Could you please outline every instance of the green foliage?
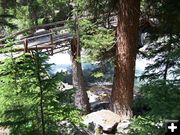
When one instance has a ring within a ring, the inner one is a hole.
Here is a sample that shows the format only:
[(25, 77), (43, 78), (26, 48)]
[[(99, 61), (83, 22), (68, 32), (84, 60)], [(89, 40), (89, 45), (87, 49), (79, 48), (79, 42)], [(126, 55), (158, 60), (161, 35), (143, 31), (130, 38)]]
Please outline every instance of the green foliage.
[(7, 26), (11, 28), (16, 28), (16, 25), (12, 25), (14, 24), (8, 22), (8, 19), (11, 19), (15, 17), (13, 15), (5, 14), (0, 14), (0, 26), (2, 27), (3, 26)]
[(152, 80), (160, 78), (165, 80), (172, 77), (174, 75), (175, 78), (176, 74), (174, 74), (174, 70), (175, 72), (180, 66), (179, 60), (180, 60), (179, 46), (178, 44), (179, 40), (178, 36), (174, 35), (166, 36), (157, 38), (159, 39), (151, 42), (144, 51), (145, 55), (146, 53), (146, 58), (153, 61), (153, 63), (149, 64), (145, 69), (145, 71), (142, 77), (140, 78), (145, 79), (147, 79)]
[(114, 34), (113, 30), (104, 28), (103, 27), (99, 27), (91, 22), (91, 21), (84, 19), (80, 21), (80, 40), (82, 44), (83, 48), (85, 48), (87, 50), (88, 54), (85, 58), (85, 60), (90, 61), (92, 61), (99, 60), (103, 54), (104, 53), (112, 48), (112, 46), (114, 43)]
[(141, 92), (143, 97), (144, 97), (144, 102), (149, 106), (151, 110), (149, 113), (150, 115), (154, 115), (157, 117), (161, 117), (165, 119), (176, 119), (180, 118), (180, 94), (179, 96), (180, 88), (179, 81), (167, 81), (157, 80), (159, 81), (154, 81), (149, 83), (142, 86), (140, 92)]
[(16, 29), (17, 27), (16, 25), (11, 22), (11, 20), (15, 18), (14, 14), (13, 14), (10, 12), (8, 12), (9, 9), (15, 7), (13, 6), (14, 2), (15, 1), (10, 1), (8, 2), (4, 0), (0, 0), (0, 38), (2, 33), (2, 35), (5, 34), (6, 34), (6, 29)]
[(116, 12), (115, 8), (116, 10), (117, 1), (115, 0), (105, 0), (101, 1), (93, 0), (87, 0), (86, 2), (85, 9), (88, 14), (88, 15), (93, 16), (93, 22), (101, 22), (105, 23), (103, 25), (105, 28), (108, 22), (108, 26), (109, 24), (109, 22), (111, 14), (115, 13)]
[[(175, 20), (179, 23), (179, 8), (176, 6), (179, 4), (176, 0), (172, 1), (169, 0), (165, 1), (152, 0), (148, 1), (144, 0), (142, 3), (142, 12), (151, 19), (150, 22), (154, 24), (151, 26), (150, 30), (147, 30), (146, 42), (146, 46), (144, 50), (143, 49), (144, 57), (149, 60), (153, 62), (145, 67), (145, 71), (141, 77), (141, 79), (144, 79), (147, 84), (143, 85), (140, 91), (145, 101), (144, 101), (151, 109), (150, 115), (151, 113), (158, 117), (167, 118), (174, 118), (178, 117), (179, 110), (179, 106), (175, 104), (180, 101), (180, 97), (178, 96), (179, 90), (179, 69), (180, 65), (179, 40), (179, 35), (176, 28), (178, 24), (172, 21)], [(171, 11), (173, 6), (173, 13)]]
[[(179, 9), (179, 0), (141, 0), (141, 18), (145, 18), (151, 26), (149, 26), (143, 31), (147, 33), (146, 40), (146, 47), (142, 52), (147, 60), (154, 60), (154, 63), (147, 66), (143, 75), (141, 78), (145, 80), (144, 84), (138, 91), (143, 98), (135, 103), (140, 107), (145, 106), (149, 109), (143, 115), (133, 119), (131, 125), (129, 135), (145, 135), (149, 134), (158, 135), (164, 134), (164, 130), (162, 126), (160, 126), (164, 119), (180, 119), (180, 114), (179, 78), (180, 68), (179, 33), (180, 12)], [(47, 57), (44, 55), (38, 54), (41, 58), (35, 57), (35, 58), (28, 55), (24, 55), (18, 58), (6, 60), (0, 67), (0, 125), (7, 126), (11, 129), (11, 134), (18, 134), (22, 135), (31, 134), (40, 134), (41, 130), (40, 101), (40, 90), (43, 89), (43, 107), (45, 119), (45, 126), (47, 134), (58, 134), (59, 128), (58, 123), (63, 120), (68, 120), (74, 123), (80, 123), (79, 112), (72, 106), (72, 96), (73, 90), (63, 91), (58, 90), (59, 83), (62, 79), (62, 75), (49, 76), (48, 71), (51, 66), (44, 62)], [(22, 1), (18, 1), (14, 3), (10, 1), (7, 2), (3, 0), (5, 6), (1, 7), (0, 23), (6, 25), (12, 24), (12, 22), (18, 25), (19, 29), (23, 29), (30, 26), (54, 21), (65, 20), (72, 16), (76, 12), (78, 17), (87, 16), (93, 16), (88, 19), (81, 19), (79, 23), (81, 44), (87, 55), (83, 60), (87, 62), (100, 61), (103, 55), (107, 53), (112, 48), (115, 43), (114, 34), (115, 36), (114, 30), (109, 27), (110, 14), (114, 12), (114, 8), (116, 4), (117, 0), (106, 0), (102, 1), (92, 0), (79, 0), (73, 1), (75, 4), (73, 11), (69, 0), (39, 0), (22, 3)], [(95, 71), (90, 77), (98, 79), (103, 78), (104, 72)], [(2, 15), (10, 15), (9, 14), (15, 15), (17, 19), (8, 18)], [(2, 14), (2, 11), (8, 13), (6, 14)], [(9, 50), (11, 50), (11, 46), (10, 44)], [(37, 79), (39, 75), (41, 79)]]
[(96, 78), (101, 78), (105, 75), (101, 72), (97, 71), (97, 72), (92, 73), (92, 76)]
[(163, 135), (164, 133), (164, 127), (163, 125), (166, 119), (179, 119), (180, 117), (180, 94), (179, 96), (180, 88), (179, 81), (171, 81), (157, 80), (143, 85), (140, 90), (140, 93), (143, 98), (143, 99), (136, 102), (136, 107), (141, 105), (141, 107), (145, 106), (149, 108), (149, 110), (141, 116), (135, 117), (132, 119), (132, 123), (130, 127), (129, 134), (130, 135), (145, 135), (149, 134), (156, 135)]
[(178, 5), (179, 5), (179, 1), (175, 0), (161, 0), (163, 1), (155, 0), (143, 0), (141, 4), (142, 17), (149, 18), (149, 22), (152, 23), (150, 27), (145, 29), (146, 35), (146, 46), (143, 51), (144, 57), (153, 62), (145, 67), (145, 71), (141, 77), (141, 79), (145, 80), (139, 91), (141, 98), (135, 102), (135, 106), (139, 109), (146, 108), (145, 112), (141, 116), (135, 117), (132, 121), (130, 128), (129, 135), (145, 135), (150, 134), (157, 135), (161, 135), (165, 134), (163, 124), (166, 119), (180, 119), (180, 82), (179, 78), (180, 74), (179, 69), (180, 65), (179, 40), (179, 27), (178, 29), (179, 17), (180, 17)]
[(165, 134), (163, 125), (163, 121), (160, 119), (156, 119), (152, 116), (148, 116), (144, 117), (139, 116), (136, 118), (132, 119), (133, 123), (131, 125), (129, 129), (128, 135), (161, 135)]
[[(169, 78), (168, 77), (172, 75), (174, 71), (178, 69), (180, 65), (179, 60), (180, 62), (179, 43), (179, 34), (178, 23), (180, 23), (180, 14), (179, 9), (177, 5), (179, 5), (179, 1), (175, 0), (171, 1), (171, 0), (162, 1), (154, 0), (147, 1), (145, 0), (141, 3), (143, 3), (142, 11), (146, 16), (146, 17), (150, 18), (149, 21), (151, 24), (150, 30), (146, 30), (147, 34), (146, 38), (147, 42), (147, 46), (143, 52), (145, 54), (145, 58), (149, 59), (154, 61), (155, 62), (146, 67), (146, 70), (144, 74), (143, 78), (147, 78), (151, 80), (160, 78), (165, 80)], [(172, 11), (173, 8), (173, 13)]]
[(3, 2), (2, 7), (0, 4), (0, 14), (5, 14), (3, 13), (9, 14), (14, 16), (15, 18), (3, 22), (9, 25), (15, 26), (11, 24), (16, 24), (20, 31), (21, 30), (36, 25), (48, 23), (56, 21), (65, 20), (66, 20), (73, 15), (71, 15), (72, 6), (71, 6), (69, 1), (67, 0), (50, 0), (52, 1), (44, 0), (33, 0), (29, 1), (25, 0), (11, 1), (5, 2), (7, 1), (2, 0)]
[[(61, 89), (58, 89), (58, 86), (62, 79), (62, 74), (57, 74), (54, 76), (48, 76), (48, 70), (51, 66), (44, 61), (47, 60), (47, 56), (43, 54), (38, 54), (40, 58), (36, 57), (32, 57), (30, 54), (26, 54), (14, 59), (6, 59), (3, 64), (0, 65), (0, 107), (1, 105), (0, 112), (1, 117), (0, 120), (0, 126), (7, 126), (10, 130), (10, 134), (20, 135), (31, 134), (40, 134), (42, 125), (41, 120), (42, 120), (40, 107), (41, 105), (41, 98), (42, 101), (45, 125), (45, 129), (47, 134), (54, 134), (52, 135), (58, 134), (60, 129), (58, 123), (63, 120), (68, 120), (73, 123), (80, 123), (79, 112), (72, 104), (73, 103), (64, 102), (65, 99), (61, 93)], [(42, 90), (42, 97), (41, 96), (41, 88)], [(37, 70), (37, 63), (39, 68)], [(38, 76), (40, 75), (40, 81)]]

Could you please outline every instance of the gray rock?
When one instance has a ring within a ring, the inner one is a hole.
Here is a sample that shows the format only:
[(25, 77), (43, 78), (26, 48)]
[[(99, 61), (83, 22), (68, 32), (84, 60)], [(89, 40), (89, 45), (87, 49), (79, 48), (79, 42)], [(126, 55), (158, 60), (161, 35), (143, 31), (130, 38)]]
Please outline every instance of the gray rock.
[(128, 132), (128, 128), (130, 124), (130, 121), (128, 120), (124, 120), (118, 124), (117, 127), (117, 133), (119, 133), (124, 134)]
[(90, 91), (87, 91), (88, 99), (89, 97), (89, 102), (91, 103), (99, 101), (99, 96)]
[[(98, 130), (103, 130), (101, 131), (110, 133), (115, 129), (117, 125), (120, 121), (120, 116), (114, 113), (109, 110), (99, 110), (101, 111), (94, 112), (89, 114), (84, 117), (84, 124), (88, 126), (89, 128), (91, 127), (91, 131), (93, 131), (95, 135), (97, 131), (100, 132), (102, 132)], [(93, 124), (94, 127), (92, 127)]]
[(109, 109), (109, 103), (110, 105), (109, 101), (104, 101), (100, 102), (95, 102), (91, 103), (91, 109), (94, 113), (94, 111), (98, 111), (104, 109)]

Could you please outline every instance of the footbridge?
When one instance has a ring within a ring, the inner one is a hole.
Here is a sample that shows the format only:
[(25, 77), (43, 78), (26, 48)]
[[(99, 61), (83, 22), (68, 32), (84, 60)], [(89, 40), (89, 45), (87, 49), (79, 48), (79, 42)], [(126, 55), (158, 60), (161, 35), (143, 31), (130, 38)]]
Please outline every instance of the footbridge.
[[(68, 22), (69, 21), (61, 21), (57, 22), (43, 25), (36, 26), (16, 33), (14, 33), (11, 35), (0, 39), (0, 50), (4, 50), (0, 52), (0, 61), (4, 59), (9, 53), (9, 52), (13, 53), (13, 56), (17, 56), (27, 52), (32, 53), (32, 54), (38, 51), (45, 52), (49, 55), (52, 55), (61, 52), (66, 51), (71, 49), (71, 45), (74, 38), (75, 40), (75, 34), (73, 34), (74, 32), (67, 26)], [(7, 43), (9, 39), (12, 40), (14, 40), (8, 43)], [(9, 51), (6, 51), (7, 47)]]

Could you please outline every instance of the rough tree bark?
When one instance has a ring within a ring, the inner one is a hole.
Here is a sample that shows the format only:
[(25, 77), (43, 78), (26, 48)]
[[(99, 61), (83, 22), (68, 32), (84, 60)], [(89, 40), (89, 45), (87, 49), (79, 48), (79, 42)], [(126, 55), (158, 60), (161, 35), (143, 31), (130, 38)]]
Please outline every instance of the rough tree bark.
[(132, 111), (131, 106), (132, 108), (133, 92), (134, 83), (135, 69), (135, 63), (137, 50), (138, 40), (139, 15), (140, 5), (140, 1), (138, 0), (119, 0), (118, 3), (118, 17), (117, 36), (116, 53), (115, 68), (115, 72), (113, 85), (111, 99), (111, 110), (120, 115), (123, 119), (130, 118), (132, 115)]
[(75, 106), (82, 111), (82, 114), (86, 114), (90, 112), (90, 109), (89, 100), (86, 92), (84, 79), (83, 74), (82, 68), (80, 60), (80, 46), (77, 38), (74, 38), (71, 43), (71, 52), (72, 68), (72, 80), (74, 88), (76, 88), (75, 99)]

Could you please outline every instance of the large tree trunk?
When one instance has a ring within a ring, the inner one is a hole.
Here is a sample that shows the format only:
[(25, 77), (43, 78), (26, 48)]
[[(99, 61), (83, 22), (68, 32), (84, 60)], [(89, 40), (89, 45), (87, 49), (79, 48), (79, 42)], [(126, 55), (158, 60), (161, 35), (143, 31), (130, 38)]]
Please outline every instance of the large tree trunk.
[(119, 0), (118, 7), (119, 11), (118, 12), (118, 16), (117, 37), (116, 51), (115, 72), (114, 79), (111, 98), (111, 110), (118, 114), (124, 118), (130, 118), (132, 115), (132, 109), (131, 111), (133, 96), (134, 79), (135, 73), (135, 64), (137, 48), (138, 41), (139, 13), (140, 5), (140, 1), (138, 0)]
[(90, 108), (89, 101), (86, 91), (85, 86), (85, 82), (84, 80), (82, 68), (80, 60), (80, 46), (77, 38), (74, 38), (71, 43), (71, 51), (72, 67), (72, 80), (74, 88), (76, 88), (75, 99), (75, 106), (82, 111), (83, 114), (86, 114), (90, 112)]

